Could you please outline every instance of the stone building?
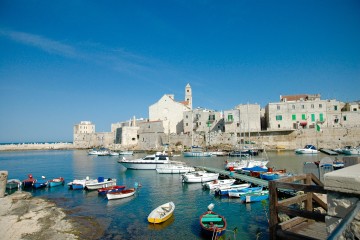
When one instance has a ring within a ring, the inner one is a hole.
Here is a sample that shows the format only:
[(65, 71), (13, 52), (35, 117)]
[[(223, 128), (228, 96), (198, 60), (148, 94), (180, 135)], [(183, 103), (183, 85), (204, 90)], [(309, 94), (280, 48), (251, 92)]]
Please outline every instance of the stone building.
[(89, 121), (82, 121), (78, 124), (74, 125), (73, 140), (74, 145), (80, 148), (88, 148), (97, 147), (108, 146), (114, 143), (114, 134), (111, 132), (102, 132), (96, 133), (95, 130), (95, 125)]
[(168, 144), (168, 135), (164, 133), (164, 128), (163, 121), (147, 121), (145, 122), (139, 123), (139, 128), (138, 133), (139, 137), (138, 142), (138, 147), (139, 149), (148, 150), (153, 150), (162, 149), (165, 144)]
[(333, 126), (339, 126), (340, 122), (335, 120), (341, 115), (341, 110), (344, 105), (344, 103), (334, 100), (320, 100), (320, 94), (313, 95), (306, 94), (302, 95), (280, 96), (280, 102), (274, 103), (270, 103), (266, 106), (265, 115), (267, 127), (267, 130), (271, 131), (282, 130), (315, 128), (315, 124), (319, 124), (323, 127), (327, 127), (331, 124)]
[(261, 131), (261, 109), (259, 104), (241, 104), (237, 106), (234, 108), (239, 110), (239, 114), (240, 127), (242, 128), (242, 132), (257, 132)]

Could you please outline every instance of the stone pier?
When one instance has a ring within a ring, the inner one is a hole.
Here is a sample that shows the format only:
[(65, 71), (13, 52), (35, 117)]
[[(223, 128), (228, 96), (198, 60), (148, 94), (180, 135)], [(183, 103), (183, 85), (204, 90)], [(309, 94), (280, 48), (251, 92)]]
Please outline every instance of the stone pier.
[[(324, 188), (329, 191), (327, 195), (328, 211), (328, 215), (326, 218), (326, 228), (329, 235), (337, 226), (344, 219), (351, 213), (360, 200), (360, 164), (356, 164), (339, 170), (328, 173), (324, 175)], [(346, 227), (338, 239), (360, 239), (360, 212), (357, 212), (354, 219)], [(349, 157), (349, 159), (344, 158), (345, 164), (346, 165), (347, 160), (353, 164), (360, 162), (360, 157)]]

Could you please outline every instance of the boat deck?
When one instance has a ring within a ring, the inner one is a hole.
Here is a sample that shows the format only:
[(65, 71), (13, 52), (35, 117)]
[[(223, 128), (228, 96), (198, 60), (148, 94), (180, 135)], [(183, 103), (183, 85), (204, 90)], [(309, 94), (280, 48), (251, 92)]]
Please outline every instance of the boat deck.
[(268, 187), (268, 181), (261, 179), (249, 176), (243, 174), (239, 174), (237, 173), (224, 170), (215, 168), (211, 168), (202, 166), (196, 166), (196, 168), (202, 169), (209, 172), (213, 172), (218, 173), (221, 175), (227, 176), (231, 178), (236, 178), (234, 179), (240, 180), (244, 182), (251, 183), (260, 186)]

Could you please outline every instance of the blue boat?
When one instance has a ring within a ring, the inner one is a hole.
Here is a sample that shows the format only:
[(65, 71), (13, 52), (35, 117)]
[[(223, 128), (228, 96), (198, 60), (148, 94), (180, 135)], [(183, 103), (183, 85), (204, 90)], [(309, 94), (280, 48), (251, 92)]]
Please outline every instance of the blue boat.
[(202, 229), (202, 231), (207, 237), (211, 237), (212, 239), (216, 239), (224, 234), (226, 230), (227, 224), (226, 219), (222, 216), (212, 211), (214, 204), (210, 204), (208, 207), (208, 211), (207, 211), (200, 216), (200, 225)]
[(42, 178), (43, 179), (38, 179), (34, 182), (32, 187), (36, 189), (39, 188), (45, 188), (48, 184), (48, 179), (47, 181), (43, 175)]
[(235, 197), (239, 198), (240, 196), (248, 194), (253, 193), (261, 192), (263, 189), (263, 187), (248, 187), (250, 188), (238, 189), (233, 189), (228, 191), (228, 196), (231, 197)]
[(65, 181), (63, 177), (58, 177), (60, 178), (55, 178), (49, 181), (49, 182), (48, 186), (50, 187), (54, 187), (62, 185), (64, 185)]
[(260, 174), (260, 178), (266, 180), (275, 180), (280, 178), (280, 175), (276, 173), (271, 173), (272, 172), (268, 173), (262, 173)]
[(244, 203), (257, 202), (261, 201), (266, 200), (269, 198), (269, 191), (267, 190), (262, 191), (257, 193), (254, 193), (246, 194), (240, 197), (241, 201)]

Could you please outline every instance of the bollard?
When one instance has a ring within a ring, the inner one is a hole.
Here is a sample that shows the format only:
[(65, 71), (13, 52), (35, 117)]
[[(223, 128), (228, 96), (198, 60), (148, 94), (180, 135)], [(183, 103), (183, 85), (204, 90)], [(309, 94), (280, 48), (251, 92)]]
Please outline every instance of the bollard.
[(6, 186), (7, 182), (8, 172), (6, 171), (0, 171), (0, 198), (3, 198), (5, 195)]

